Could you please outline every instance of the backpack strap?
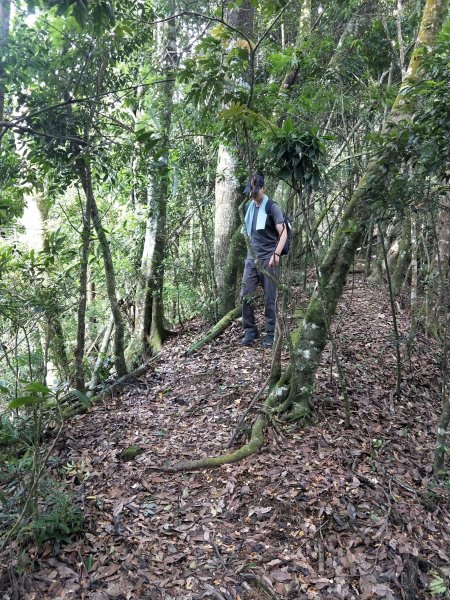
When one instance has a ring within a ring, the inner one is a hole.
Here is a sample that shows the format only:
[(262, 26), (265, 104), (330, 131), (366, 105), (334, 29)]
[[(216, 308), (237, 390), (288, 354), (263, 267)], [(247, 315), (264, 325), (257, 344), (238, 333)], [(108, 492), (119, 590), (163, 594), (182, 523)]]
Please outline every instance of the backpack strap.
[[(276, 232), (278, 236), (278, 231), (275, 223), (274, 218), (271, 212), (272, 206), (277, 203), (271, 199), (269, 198), (266, 204), (265, 208), (267, 216), (271, 218), (271, 223), (272, 227)], [(285, 221), (283, 221), (283, 229), (285, 226)], [(284, 212), (283, 215), (284, 217)]]
[(267, 216), (270, 217), (270, 227), (276, 231), (276, 227), (274, 219), (271, 210), (272, 212), (272, 207), (275, 203), (276, 204), (273, 200), (269, 198), (267, 202), (265, 207), (265, 211)]
[(269, 198), (266, 204), (265, 210), (267, 215), (271, 215), (271, 210), (274, 203), (275, 205), (275, 202), (271, 199)]

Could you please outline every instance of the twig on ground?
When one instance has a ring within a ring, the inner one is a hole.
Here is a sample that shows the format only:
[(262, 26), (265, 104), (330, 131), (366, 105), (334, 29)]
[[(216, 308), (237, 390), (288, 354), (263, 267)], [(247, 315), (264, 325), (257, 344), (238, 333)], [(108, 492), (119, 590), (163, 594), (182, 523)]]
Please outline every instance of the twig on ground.
[(244, 422), (246, 417), (259, 399), (263, 393), (265, 389), (269, 383), (271, 378), (271, 373), (269, 375), (257, 392), (254, 397), (250, 404), (242, 416), (237, 425), (233, 433), (227, 446), (229, 449), (233, 445), (242, 428)]

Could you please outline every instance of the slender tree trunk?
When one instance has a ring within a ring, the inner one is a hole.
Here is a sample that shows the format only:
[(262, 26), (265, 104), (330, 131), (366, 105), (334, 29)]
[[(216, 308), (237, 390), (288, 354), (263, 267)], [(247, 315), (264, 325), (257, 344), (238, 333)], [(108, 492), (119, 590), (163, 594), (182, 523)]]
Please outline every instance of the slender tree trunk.
[(403, 217), (403, 223), (401, 239), (400, 239), (397, 259), (392, 274), (392, 286), (393, 294), (396, 296), (400, 294), (411, 260), (411, 216), (409, 210)]
[(102, 341), (99, 353), (93, 369), (92, 376), (88, 387), (89, 391), (88, 395), (92, 396), (97, 385), (99, 381), (99, 371), (102, 364), (106, 356), (108, 349), (112, 333), (114, 326), (114, 319), (112, 315), (111, 315), (104, 332)]
[(366, 254), (364, 271), (364, 275), (367, 279), (371, 272), (371, 267), (373, 247), (374, 229), (374, 225), (372, 221), (368, 233), (367, 247)]
[[(10, 11), (10, 0), (0, 0), (0, 55), (3, 53), (7, 46), (9, 37)], [(5, 92), (5, 69), (2, 61), (0, 61), (0, 121), (4, 121)]]
[(402, 81), (405, 75), (405, 51), (403, 41), (402, 23), (403, 13), (403, 9), (402, 0), (397, 0), (396, 22), (397, 26), (397, 36), (399, 55), (399, 63), (400, 69), (402, 76)]
[[(322, 296), (314, 295), (307, 309), (291, 361), (290, 383), (289, 394), (286, 401), (279, 408), (287, 420), (307, 417), (311, 411), (310, 400), (315, 380), (315, 375), (327, 338), (326, 322), (332, 319), (344, 286), (346, 277), (362, 238), (363, 231), (371, 216), (369, 207), (373, 189), (381, 186), (386, 177), (386, 169), (388, 164), (381, 160), (374, 159), (368, 166), (346, 209), (341, 226), (336, 233), (330, 248), (320, 267), (322, 286)], [(408, 103), (403, 92), (405, 85), (410, 85), (417, 77), (417, 72), (420, 62), (420, 48), (424, 45), (432, 48), (447, 14), (448, 0), (427, 0), (415, 49), (412, 55), (406, 79), (394, 104), (391, 120), (394, 124), (402, 118), (408, 118)]]
[(436, 227), (436, 242), (435, 251), (432, 262), (427, 294), (428, 302), (428, 307), (427, 324), (431, 332), (440, 335), (446, 322), (446, 308), (449, 296), (448, 291), (449, 270), (450, 256), (450, 194), (441, 197)]
[(434, 472), (436, 475), (440, 475), (444, 465), (444, 460), (446, 453), (448, 450), (448, 431), (450, 423), (450, 397), (447, 390), (443, 401), (444, 403), (443, 410), (439, 419), (438, 423), (436, 445), (434, 467)]
[(413, 213), (411, 217), (411, 288), (410, 292), (411, 308), (411, 318), (410, 339), (414, 337), (417, 322), (418, 300), (418, 246), (417, 223), (417, 214)]
[(299, 21), (298, 32), (294, 49), (292, 60), (291, 70), (285, 75), (280, 91), (285, 92), (296, 83), (299, 71), (299, 60), (301, 51), (304, 44), (311, 32), (311, 0), (303, 0), (301, 6)]
[(92, 206), (92, 194), (86, 194), (86, 202), (82, 216), (81, 253), (79, 283), (79, 297), (77, 315), (77, 343), (75, 351), (75, 388), (84, 392), (85, 386), (83, 362), (85, 350), (86, 328), (87, 285), (88, 271), (88, 264)]
[(438, 422), (434, 466), (434, 474), (441, 477), (444, 466), (444, 462), (449, 445), (448, 441), (450, 420), (450, 398), (447, 381), (448, 341), (448, 322), (447, 309), (449, 295), (448, 291), (450, 251), (450, 194), (441, 199), (436, 234), (436, 249), (431, 268), (431, 284), (428, 291), (430, 317), (428, 326), (442, 341), (444, 359), (443, 364), (443, 382), (442, 387), (443, 409)]
[(346, 41), (350, 38), (360, 38), (364, 29), (373, 17), (373, 12), (372, 8), (375, 0), (364, 0), (354, 11), (341, 34), (332, 57), (328, 64), (328, 69), (332, 69), (337, 66), (342, 56)]
[(167, 242), (167, 208), (169, 193), (169, 154), (168, 150), (172, 121), (172, 116), (174, 85), (173, 81), (177, 59), (176, 36), (175, 21), (171, 20), (166, 23), (159, 23), (157, 33), (157, 43), (162, 53), (163, 57), (161, 66), (162, 72), (167, 79), (173, 79), (162, 84), (159, 90), (159, 118), (162, 140), (165, 150), (160, 160), (160, 166), (157, 179), (154, 172), (152, 179), (154, 206), (157, 218), (157, 225), (155, 231), (155, 244), (152, 262), (153, 278), (153, 290), (150, 338), (150, 346), (153, 353), (158, 352), (167, 337), (168, 333), (164, 325), (164, 309), (163, 296), (164, 274), (164, 262), (167, 254), (166, 250)]
[[(117, 374), (120, 377), (126, 374), (127, 370), (124, 353), (124, 326), (122, 317), (116, 295), (116, 287), (114, 267), (109, 243), (104, 228), (103, 228), (94, 195), (92, 185), (92, 176), (89, 160), (80, 168), (81, 181), (85, 194), (87, 203), (90, 203), (92, 221), (96, 231), (103, 258), (107, 291), (115, 326), (114, 351), (114, 361)], [(85, 283), (84, 292), (85, 299), (87, 294), (86, 285)], [(87, 279), (87, 270), (86, 272), (86, 281)]]
[[(53, 377), (54, 382), (67, 380), (69, 376), (69, 362), (66, 350), (64, 333), (61, 321), (61, 308), (58, 304), (57, 298), (50, 295), (46, 309), (46, 328), (47, 330), (46, 337), (48, 341), (48, 355), (49, 363), (48, 372), (53, 372)], [(49, 207), (45, 199), (40, 194), (37, 198), (37, 207), (40, 214), (42, 225), (43, 249), (48, 251), (47, 226), (49, 211)], [(50, 281), (48, 273), (45, 274), (46, 281)]]
[[(169, 155), (168, 151), (173, 102), (174, 81), (170, 81), (173, 77), (176, 60), (176, 33), (174, 20), (158, 24), (157, 33), (157, 45), (160, 57), (160, 72), (168, 80), (158, 88), (156, 100), (158, 104), (159, 127), (163, 149), (156, 165), (152, 164), (149, 168), (148, 176), (147, 199), (148, 212), (144, 246), (136, 295), (136, 321), (134, 333), (127, 350), (127, 355), (132, 364), (137, 364), (150, 353), (159, 351), (168, 333), (164, 326), (163, 288), (164, 280), (164, 263), (166, 256), (167, 205), (169, 193)], [(154, 162), (152, 157), (148, 162)]]

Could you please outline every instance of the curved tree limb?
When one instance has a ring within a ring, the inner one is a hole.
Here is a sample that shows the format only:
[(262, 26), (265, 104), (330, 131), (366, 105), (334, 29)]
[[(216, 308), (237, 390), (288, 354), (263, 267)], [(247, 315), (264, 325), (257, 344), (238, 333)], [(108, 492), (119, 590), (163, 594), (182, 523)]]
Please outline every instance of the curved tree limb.
[(205, 345), (220, 335), (234, 320), (240, 316), (241, 312), (241, 306), (235, 308), (229, 312), (217, 323), (198, 341), (194, 343), (190, 346), (186, 352), (187, 355), (191, 355), (200, 349)]

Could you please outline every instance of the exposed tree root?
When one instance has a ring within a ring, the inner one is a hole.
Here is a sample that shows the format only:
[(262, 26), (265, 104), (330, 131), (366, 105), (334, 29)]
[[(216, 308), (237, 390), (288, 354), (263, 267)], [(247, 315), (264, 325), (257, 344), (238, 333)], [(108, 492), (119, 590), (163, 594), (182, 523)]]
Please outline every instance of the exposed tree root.
[(210, 468), (216, 468), (223, 465), (239, 461), (259, 451), (263, 445), (264, 441), (264, 431), (266, 424), (266, 415), (260, 414), (255, 421), (252, 427), (251, 436), (249, 442), (237, 450), (218, 456), (195, 460), (182, 462), (175, 465), (167, 470), (172, 471), (186, 471)]
[(249, 442), (238, 449), (228, 453), (212, 457), (206, 457), (202, 459), (181, 462), (171, 467), (160, 470), (175, 471), (184, 471), (213, 468), (239, 461), (258, 452), (262, 447), (264, 443), (264, 431), (268, 420), (268, 416), (271, 415), (274, 409), (284, 397), (288, 389), (283, 383), (283, 378), (280, 383), (274, 387), (263, 404), (261, 411), (253, 424)]
[(311, 409), (308, 403), (303, 402), (299, 403), (294, 403), (292, 406), (290, 411), (283, 414), (281, 420), (287, 423), (290, 422), (300, 422), (305, 425), (309, 424), (311, 421)]
[(235, 308), (229, 312), (205, 334), (203, 338), (191, 345), (186, 352), (187, 355), (191, 355), (197, 351), (205, 345), (220, 335), (236, 318), (240, 316), (241, 312), (241, 306)]
[(259, 399), (263, 393), (266, 387), (271, 381), (271, 374), (270, 374), (258, 391), (252, 400), (245, 412), (240, 419), (230, 440), (228, 444), (229, 448), (233, 446), (235, 441), (242, 429), (245, 419), (247, 415), (251, 410)]

